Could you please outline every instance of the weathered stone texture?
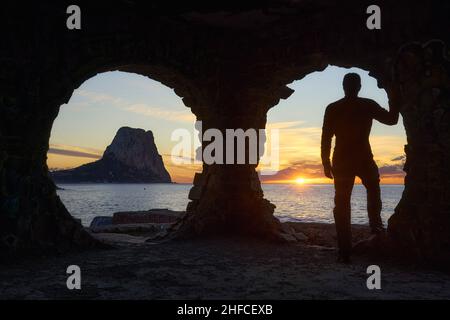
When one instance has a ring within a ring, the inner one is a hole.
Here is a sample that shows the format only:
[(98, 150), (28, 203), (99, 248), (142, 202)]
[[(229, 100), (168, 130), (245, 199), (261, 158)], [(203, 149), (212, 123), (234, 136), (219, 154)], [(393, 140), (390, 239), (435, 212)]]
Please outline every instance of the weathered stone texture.
[(448, 49), (445, 44), (439, 41), (433, 41), (424, 45), (414, 44), (406, 46), (400, 51), (396, 72), (403, 89), (403, 102), (401, 110), (408, 135), (408, 145), (404, 147), (407, 158), (405, 166), (406, 175), (405, 182), (405, 190), (401, 201), (389, 221), (389, 233), (397, 240), (406, 252), (413, 252), (423, 258), (435, 258), (439, 256), (443, 259), (448, 260), (450, 251), (450, 173), (450, 151), (449, 147), (450, 123), (450, 62), (448, 58)]
[[(104, 5), (96, 2), (81, 2), (83, 19), (81, 32), (65, 30), (65, 8), (72, 3), (43, 1), (25, 6), (16, 2), (5, 4), (0, 15), (4, 35), (0, 44), (0, 245), (2, 251), (24, 247), (58, 246), (62, 243), (86, 243), (82, 229), (70, 216), (57, 197), (53, 183), (49, 180), (45, 163), (51, 127), (61, 104), (67, 102), (76, 87), (99, 72), (118, 70), (142, 74), (173, 88), (206, 128), (264, 128), (268, 110), (291, 94), (288, 84), (330, 64), (346, 67), (354, 66), (369, 70), (383, 88), (393, 81), (400, 81), (404, 87), (402, 113), (408, 138), (406, 190), (388, 228), (395, 239), (406, 246), (415, 248), (420, 257), (425, 252), (436, 258), (447, 249), (450, 237), (449, 178), (448, 66), (439, 44), (421, 48), (428, 40), (439, 39), (448, 46), (450, 4), (446, 1), (378, 1), (383, 12), (382, 30), (369, 31), (365, 24), (367, 3), (359, 1), (338, 2), (312, 1), (280, 1), (249, 2), (244, 5), (220, 0), (203, 5), (186, 2), (181, 4), (170, 1), (120, 1)], [(220, 232), (239, 232), (271, 237), (278, 229), (278, 222), (273, 216), (273, 205), (263, 198), (254, 166), (204, 165), (203, 172), (196, 178), (185, 218), (179, 225), (180, 230), (189, 230), (196, 234)], [(399, 50), (414, 41), (421, 44), (409, 54), (400, 58), (405, 68), (397, 71), (398, 79), (392, 77)]]

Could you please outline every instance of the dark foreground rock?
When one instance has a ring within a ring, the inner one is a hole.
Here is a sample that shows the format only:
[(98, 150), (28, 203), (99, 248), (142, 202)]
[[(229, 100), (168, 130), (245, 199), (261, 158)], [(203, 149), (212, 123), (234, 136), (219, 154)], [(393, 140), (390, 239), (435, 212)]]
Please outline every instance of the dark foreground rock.
[[(98, 216), (93, 219), (89, 227), (89, 230), (95, 233), (121, 234), (136, 235), (147, 237), (151, 236), (168, 229), (171, 224), (177, 221), (184, 215), (185, 211), (174, 211), (166, 209), (153, 209), (146, 211), (117, 212), (112, 215), (114, 216)], [(108, 237), (103, 236), (102, 239), (108, 239)], [(116, 242), (116, 235), (113, 242)]]
[[(90, 231), (97, 234), (96, 237), (107, 243), (109, 239), (108, 235), (97, 235), (103, 233), (108, 234), (114, 234), (112, 241), (115, 243), (121, 239), (117, 234), (140, 236), (151, 241), (157, 234), (164, 235), (174, 223), (178, 221), (185, 215), (185, 211), (175, 211), (167, 209), (151, 209), (146, 211), (137, 211), (117, 212), (110, 216), (98, 216), (93, 219), (88, 229)], [(327, 248), (333, 248), (336, 244), (336, 232), (334, 224), (298, 222), (286, 222), (281, 224), (281, 233), (283, 242), (300, 242), (305, 244)], [(366, 225), (355, 225), (352, 225), (352, 235), (354, 244), (361, 243), (370, 237), (370, 229)], [(123, 237), (125, 243), (128, 237)]]
[(108, 146), (100, 160), (72, 169), (51, 172), (50, 174), (56, 183), (77, 183), (81, 182), (104, 183), (170, 183), (171, 179), (169, 174), (164, 166), (161, 155), (159, 154), (154, 140), (153, 132), (135, 128), (123, 127), (118, 130), (110, 146)]
[(115, 224), (145, 223), (172, 223), (177, 221), (184, 213), (183, 211), (174, 211), (166, 209), (152, 209), (147, 211), (123, 212), (118, 212), (113, 214), (112, 223)]

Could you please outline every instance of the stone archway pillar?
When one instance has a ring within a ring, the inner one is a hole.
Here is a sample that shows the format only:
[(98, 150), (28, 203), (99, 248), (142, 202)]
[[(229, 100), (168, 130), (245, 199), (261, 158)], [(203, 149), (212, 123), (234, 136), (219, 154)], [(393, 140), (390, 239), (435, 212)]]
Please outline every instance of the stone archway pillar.
[[(46, 162), (46, 156), (51, 125), (56, 115), (36, 96), (22, 89), (8, 91), (4, 89), (0, 103), (1, 116), (0, 146), (0, 254), (13, 253), (17, 251), (59, 251), (75, 247), (83, 247), (92, 245), (96, 243), (83, 228), (80, 222), (76, 221), (68, 212), (57, 195), (55, 185), (49, 177)], [(34, 88), (38, 88), (38, 84), (34, 84)]]
[(189, 195), (190, 202), (187, 208), (187, 215), (185, 219), (183, 228), (190, 228), (185, 230), (195, 235), (238, 234), (271, 238), (280, 231), (280, 223), (273, 215), (275, 206), (264, 198), (259, 179), (254, 167), (248, 166), (236, 166), (212, 165), (204, 167), (203, 172), (195, 175), (194, 184)]
[(388, 232), (402, 250), (419, 258), (437, 261), (450, 260), (450, 94), (450, 62), (446, 55), (446, 49), (443, 43), (437, 41), (429, 43), (424, 46), (417, 44), (408, 45), (402, 49), (398, 58), (397, 69), (397, 78), (401, 82), (403, 90), (403, 98), (401, 110), (409, 144), (405, 148), (406, 157), (405, 170), (406, 174), (405, 183), (405, 189), (401, 200), (389, 221)]
[[(280, 239), (280, 235), (283, 231), (280, 221), (273, 216), (275, 206), (264, 198), (259, 177), (256, 171), (257, 164), (248, 164), (248, 152), (249, 146), (247, 140), (246, 147), (246, 164), (204, 164), (202, 173), (196, 173), (189, 195), (190, 202), (187, 207), (187, 213), (183, 220), (175, 226), (175, 234), (181, 236), (204, 236), (222, 234), (235, 234), (253, 236), (270, 239)], [(202, 132), (212, 128), (221, 130), (225, 140), (225, 129), (257, 130), (264, 129), (266, 124), (266, 112), (279, 101), (279, 97), (265, 96), (264, 91), (252, 90), (249, 86), (241, 85), (226, 89), (222, 87), (218, 95), (204, 104), (205, 108), (191, 107), (194, 112), (202, 122)], [(288, 96), (292, 92), (288, 89), (284, 97)], [(203, 142), (203, 148), (211, 142)], [(223, 154), (226, 155), (225, 142)]]

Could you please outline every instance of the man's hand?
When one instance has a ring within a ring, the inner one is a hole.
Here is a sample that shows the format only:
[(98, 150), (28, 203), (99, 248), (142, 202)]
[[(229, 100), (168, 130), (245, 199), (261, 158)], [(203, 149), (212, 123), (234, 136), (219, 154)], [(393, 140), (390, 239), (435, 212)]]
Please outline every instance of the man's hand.
[(325, 164), (323, 165), (324, 169), (324, 175), (329, 178), (332, 179), (333, 179), (333, 176), (331, 170), (331, 165), (329, 164)]
[(398, 83), (392, 82), (387, 85), (388, 96), (389, 98), (389, 106), (390, 110), (397, 112), (399, 111), (400, 107), (400, 102), (402, 94), (401, 86)]

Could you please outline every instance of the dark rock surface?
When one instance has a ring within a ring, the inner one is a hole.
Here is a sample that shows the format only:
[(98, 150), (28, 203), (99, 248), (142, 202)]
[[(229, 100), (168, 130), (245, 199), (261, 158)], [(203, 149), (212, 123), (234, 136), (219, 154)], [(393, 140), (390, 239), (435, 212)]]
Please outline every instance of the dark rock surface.
[(106, 239), (103, 240), (105, 234), (116, 234), (136, 236), (143, 237), (140, 242), (144, 242), (148, 238), (154, 237), (157, 234), (167, 229), (171, 225), (168, 223), (131, 223), (129, 224), (113, 224), (102, 226), (94, 227), (90, 227), (89, 230), (94, 233), (99, 234), (99, 235), (94, 236), (99, 240), (108, 244), (108, 240)]
[(94, 230), (98, 229), (112, 225), (112, 217), (110, 216), (96, 216), (91, 222), (89, 226), (89, 229)]
[(179, 211), (174, 211), (166, 209), (150, 209), (152, 210), (144, 211), (122, 212), (117, 212), (113, 214), (112, 223), (115, 224), (143, 223), (172, 223), (178, 220), (185, 212)]
[(170, 183), (171, 179), (169, 174), (165, 168), (154, 141), (154, 137), (152, 132), (141, 129), (136, 129), (127, 127), (123, 127), (118, 130), (112, 142), (105, 151), (103, 157), (99, 160), (73, 169), (57, 171), (50, 173), (56, 183), (67, 182), (75, 183), (82, 182), (109, 183), (113, 182), (118, 183)]
[(166, 209), (152, 209), (147, 211), (115, 212), (112, 217), (104, 216), (98, 216), (93, 219), (89, 227), (89, 230), (95, 233), (118, 233), (148, 236), (153, 235), (158, 232), (167, 229), (171, 224), (175, 222), (183, 216), (185, 212), (181, 211), (174, 211)]
[[(363, 68), (376, 78), (380, 87), (386, 88), (388, 97), (393, 97), (389, 88), (392, 83), (402, 85), (401, 110), (407, 136), (405, 191), (395, 213), (389, 221), (388, 233), (407, 251), (424, 260), (448, 259), (450, 243), (450, 138), (449, 113), (450, 71), (448, 53), (450, 42), (449, 2), (440, 0), (424, 1), (378, 1), (382, 9), (382, 30), (368, 30), (365, 22), (368, 3), (364, 1), (293, 1), (279, 0), (240, 2), (217, 0), (206, 5), (202, 2), (140, 1), (125, 1), (109, 6), (106, 15), (104, 5), (97, 2), (83, 2), (83, 28), (81, 32), (65, 30), (66, 9), (70, 1), (43, 1), (25, 4), (20, 1), (5, 2), (0, 13), (5, 34), (0, 44), (0, 238), (0, 253), (29, 248), (66, 247), (89, 244), (80, 224), (75, 222), (62, 204), (48, 175), (46, 157), (52, 125), (61, 105), (67, 102), (75, 89), (97, 73), (114, 70), (137, 73), (170, 86), (203, 124), (203, 129), (265, 128), (268, 110), (292, 94), (289, 84), (329, 65)], [(279, 222), (273, 217), (274, 207), (264, 197), (254, 165), (205, 165), (202, 172), (195, 177), (186, 216), (179, 230), (196, 236), (239, 233), (269, 238), (279, 230)], [(27, 18), (41, 16), (45, 12), (45, 19)]]
[[(113, 250), (95, 250), (55, 257), (23, 261), (6, 267), (0, 265), (0, 276), (1, 281), (0, 299), (207, 299), (421, 299), (447, 299), (450, 295), (450, 274), (444, 272), (432, 271), (409, 264), (405, 265), (364, 257), (355, 257), (351, 265), (336, 264), (335, 252), (297, 243), (286, 245), (270, 244), (262, 241), (235, 239), (189, 240), (156, 244), (145, 243), (139, 244), (135, 237), (127, 236), (128, 244)], [(82, 269), (82, 290), (68, 290), (66, 286), (67, 276), (65, 269), (72, 264), (77, 264)], [(378, 264), (382, 271), (382, 290), (368, 290), (366, 286), (368, 265)]]

